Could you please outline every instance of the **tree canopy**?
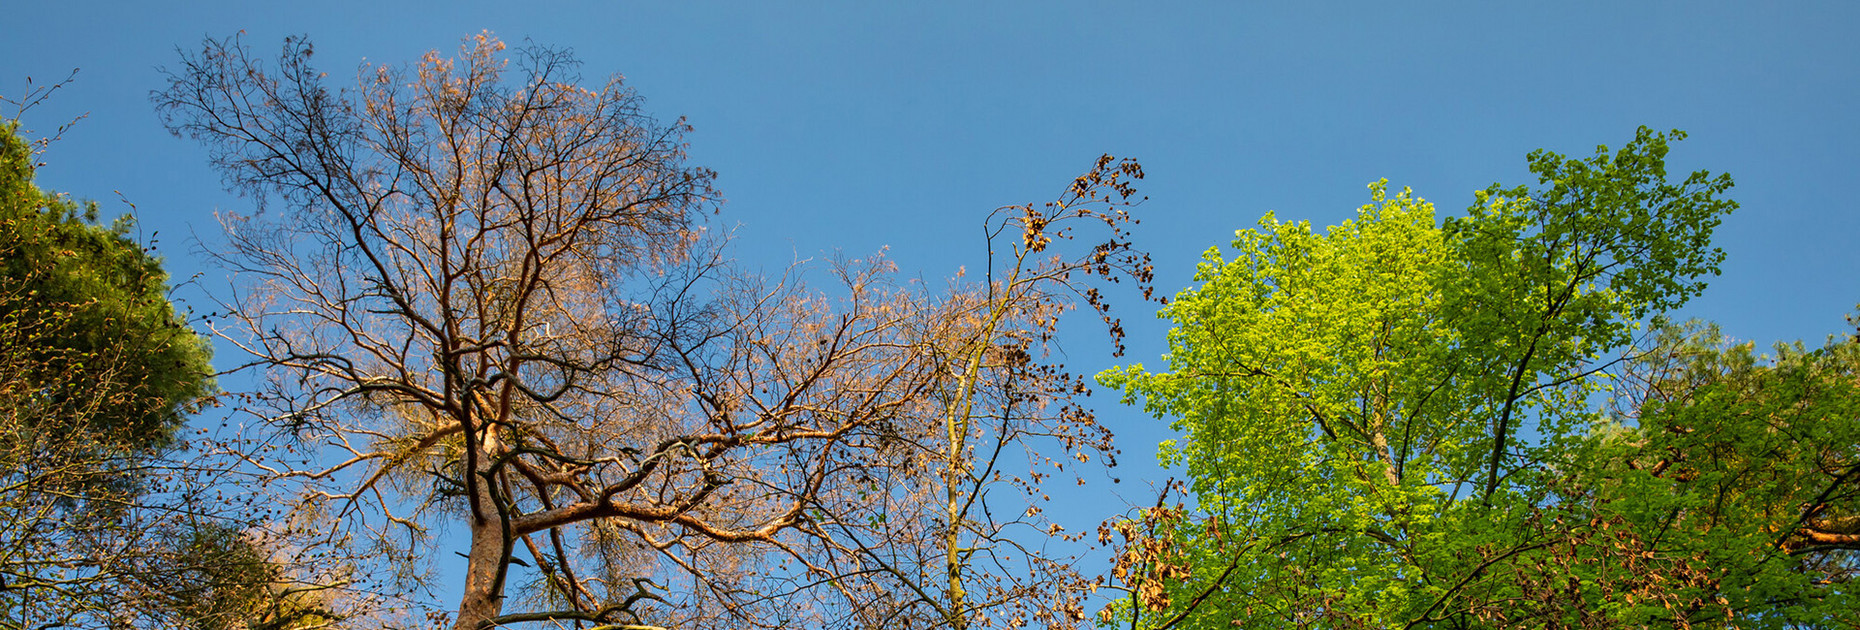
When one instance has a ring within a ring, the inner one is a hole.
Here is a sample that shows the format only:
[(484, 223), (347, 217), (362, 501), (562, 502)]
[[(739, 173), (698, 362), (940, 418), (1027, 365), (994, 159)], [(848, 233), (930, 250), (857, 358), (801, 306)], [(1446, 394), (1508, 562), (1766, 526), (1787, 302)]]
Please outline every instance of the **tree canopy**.
[[(208, 577), (242, 566), (261, 566), (253, 541), (245, 536), (246, 516), (229, 516), (226, 503), (204, 497), (207, 460), (186, 450), (180, 431), (187, 415), (207, 403), (214, 390), (207, 341), (187, 323), (168, 296), (169, 286), (159, 258), (132, 238), (134, 221), (126, 215), (106, 227), (98, 223), (98, 205), (40, 190), (33, 183), (38, 148), (21, 136), (18, 120), (0, 122), (0, 627), (182, 627), (229, 614), (248, 619), (249, 608), (233, 612), (221, 598), (177, 599), (193, 589), (255, 585), (253, 581)], [(223, 532), (215, 545), (197, 544), (206, 532)]]
[[(124, 215), (107, 227), (99, 226), (99, 210), (95, 202), (77, 202), (64, 195), (42, 191), (33, 185), (34, 152), (18, 134), (19, 121), (6, 121), (0, 135), (0, 315), (10, 331), (32, 335), (33, 342), (11, 344), (25, 362), (17, 377), (46, 384), (67, 376), (77, 389), (64, 392), (41, 388), (34, 404), (43, 405), (35, 414), (48, 428), (109, 434), (109, 439), (152, 452), (170, 445), (185, 416), (212, 388), (209, 344), (183, 320), (168, 298), (168, 277), (159, 259), (129, 237), (135, 226), (132, 216)], [(82, 375), (59, 375), (64, 369), (89, 370)]]
[[(1172, 322), (1166, 371), (1133, 366), (1103, 373), (1099, 378), (1186, 434), (1162, 447), (1164, 462), (1186, 466), (1197, 508), (1192, 518), (1174, 510), (1146, 510), (1152, 536), (1126, 525), (1125, 534), (1151, 542), (1131, 545), (1121, 569), (1133, 593), (1116, 617), (1135, 626), (1356, 627), (1555, 627), (1652, 622), (1656, 618), (1622, 592), (1634, 565), (1617, 553), (1602, 506), (1656, 505), (1655, 494), (1596, 498), (1608, 462), (1649, 456), (1620, 454), (1624, 439), (1596, 406), (1642, 358), (1632, 341), (1654, 317), (1698, 294), (1723, 257), (1709, 245), (1712, 230), (1736, 204), (1723, 197), (1732, 180), (1702, 171), (1669, 182), (1664, 159), (1670, 143), (1685, 136), (1642, 129), (1623, 148), (1577, 159), (1537, 150), (1527, 160), (1541, 185), (1485, 188), (1465, 216), (1436, 221), (1432, 204), (1378, 182), (1356, 218), (1324, 232), (1267, 216), (1257, 229), (1238, 232), (1230, 254), (1209, 250), (1192, 286), (1160, 313)], [(1751, 584), (1727, 577), (1664, 619), (1685, 623), (1736, 610), (1710, 599)]]

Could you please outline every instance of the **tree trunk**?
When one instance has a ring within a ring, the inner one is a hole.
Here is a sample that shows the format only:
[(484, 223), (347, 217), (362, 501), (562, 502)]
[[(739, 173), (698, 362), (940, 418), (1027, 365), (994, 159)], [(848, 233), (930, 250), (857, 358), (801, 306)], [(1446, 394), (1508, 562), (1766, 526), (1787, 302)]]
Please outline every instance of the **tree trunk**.
[(478, 630), (486, 622), (500, 615), (503, 600), (502, 565), (506, 556), (501, 520), (494, 515), (488, 520), (473, 519), (464, 593), (453, 630)]
[(471, 496), (472, 514), (468, 520), (471, 538), (466, 573), (466, 583), (457, 618), (453, 626), (454, 630), (478, 630), (500, 615), (503, 601), (504, 573), (509, 556), (511, 538), (507, 534), (508, 521), (504, 517), (496, 493), (495, 478), (491, 471), (491, 454), (497, 452), (497, 437), (493, 431), (486, 431), (484, 448), (473, 457), (468, 457), (468, 492)]

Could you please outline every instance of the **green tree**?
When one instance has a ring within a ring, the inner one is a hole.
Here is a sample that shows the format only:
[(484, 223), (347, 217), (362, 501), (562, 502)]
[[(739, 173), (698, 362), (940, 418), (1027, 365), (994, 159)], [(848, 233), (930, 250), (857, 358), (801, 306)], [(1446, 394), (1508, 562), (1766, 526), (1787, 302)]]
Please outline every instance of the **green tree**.
[(1570, 473), (1598, 415), (1586, 402), (1607, 387), (1606, 369), (1618, 365), (1639, 323), (1696, 295), (1723, 255), (1708, 245), (1712, 230), (1736, 204), (1721, 197), (1732, 180), (1701, 171), (1670, 184), (1663, 164), (1669, 142), (1685, 136), (1641, 129), (1627, 146), (1579, 160), (1540, 150), (1527, 158), (1540, 188), (1494, 186), (1479, 192), (1467, 215), (1437, 223), (1431, 204), (1378, 182), (1357, 217), (1324, 233), (1266, 216), (1258, 229), (1237, 232), (1230, 259), (1211, 248), (1197, 271), (1196, 282), (1160, 314), (1173, 322), (1166, 370), (1152, 372), (1139, 365), (1106, 372), (1099, 378), (1186, 434), (1162, 447), (1164, 463), (1186, 466), (1198, 511), (1192, 520), (1166, 509), (1146, 511), (1154, 536), (1135, 525), (1119, 572), (1133, 596), (1112, 613), (1133, 626), (1355, 627), (1504, 625), (1510, 613), (1502, 570), (1567, 537), (1555, 481)]
[[(1596, 626), (1694, 626), (1754, 628), (1853, 627), (1860, 623), (1853, 581), (1860, 569), (1860, 413), (1860, 339), (1846, 333), (1811, 351), (1799, 343), (1775, 345), (1773, 355), (1757, 355), (1752, 344), (1726, 342), (1714, 327), (1664, 327), (1624, 371), (1606, 423), (1597, 428), (1585, 455), (1557, 490), (1566, 502), (1588, 509), (1591, 528), (1562, 554), (1546, 554), (1517, 577), (1518, 595)], [(1607, 602), (1606, 617), (1581, 620), (1582, 603)], [(1544, 588), (1559, 576), (1578, 577), (1580, 590)]]
[(109, 370), (109, 376), (80, 376), (78, 391), (40, 390), (38, 420), (58, 429), (108, 434), (110, 440), (150, 454), (170, 447), (184, 419), (212, 391), (209, 344), (186, 324), (167, 297), (168, 279), (159, 259), (129, 237), (135, 222), (126, 214), (107, 227), (98, 226), (99, 210), (94, 202), (79, 203), (66, 196), (39, 190), (33, 183), (33, 150), (18, 134), (18, 121), (7, 121), (0, 134), (0, 269), (0, 317), (12, 328), (35, 331), (36, 344), (11, 346), (26, 356), (26, 371), (15, 375), (33, 381), (52, 382), (68, 360), (91, 360), (88, 370)]
[(34, 185), (35, 146), (21, 137), (18, 120), (0, 122), (0, 628), (95, 627), (135, 622), (155, 626), (193, 626), (189, 612), (173, 606), (175, 590), (150, 587), (202, 568), (232, 566), (239, 547), (250, 557), (258, 547), (234, 534), (214, 551), (186, 541), (208, 531), (237, 532), (248, 521), (227, 517), (227, 505), (203, 499), (203, 460), (192, 459), (179, 433), (186, 416), (203, 405), (214, 390), (207, 342), (186, 324), (167, 296), (168, 284), (159, 259), (129, 237), (135, 226), (128, 216), (101, 227), (97, 205), (41, 190)]

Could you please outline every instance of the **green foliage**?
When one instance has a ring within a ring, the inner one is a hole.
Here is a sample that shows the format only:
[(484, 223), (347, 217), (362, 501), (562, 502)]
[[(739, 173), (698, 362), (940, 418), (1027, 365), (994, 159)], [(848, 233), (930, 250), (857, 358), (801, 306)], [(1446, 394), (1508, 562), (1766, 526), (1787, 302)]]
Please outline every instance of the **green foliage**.
[(16, 337), (8, 340), (10, 352), (22, 353), (23, 380), (37, 385), (31, 391), (9, 390), (3, 394), (31, 401), (37, 410), (26, 421), (65, 431), (108, 433), (108, 439), (148, 453), (170, 447), (185, 415), (212, 392), (209, 344), (183, 321), (167, 298), (167, 277), (158, 260), (127, 237), (134, 224), (128, 215), (118, 219), (108, 229), (97, 226), (98, 207), (39, 190), (32, 182), (34, 167), (31, 147), (17, 135), (18, 121), (7, 121), (0, 128), (0, 326), (17, 335), (31, 334), (29, 344)]
[(125, 217), (108, 228), (98, 226), (96, 208), (34, 187), (34, 148), (20, 137), (17, 121), (0, 121), (0, 628), (197, 626), (173, 597), (180, 591), (150, 589), (153, 583), (199, 583), (189, 574), (251, 564), (255, 551), (215, 553), (190, 542), (207, 531), (235, 532), (249, 517), (218, 514), (224, 503), (202, 499), (200, 478), (214, 472), (204, 460), (179, 461), (183, 415), (199, 408), (213, 391), (206, 340), (186, 325), (167, 298), (167, 277), (156, 259), (127, 236), (134, 225)]
[(1609, 385), (1602, 371), (1616, 364), (1640, 322), (1696, 296), (1723, 256), (1709, 245), (1711, 232), (1736, 203), (1719, 197), (1732, 186), (1729, 177), (1699, 172), (1669, 184), (1663, 162), (1670, 141), (1684, 137), (1641, 129), (1625, 147), (1577, 160), (1541, 150), (1528, 157), (1539, 188), (1490, 186), (1465, 215), (1437, 224), (1431, 204), (1378, 182), (1356, 218), (1320, 234), (1307, 225), (1264, 218), (1257, 229), (1237, 232), (1230, 258), (1209, 249), (1191, 287), (1160, 314), (1174, 323), (1165, 372), (1136, 365), (1099, 376), (1186, 435), (1162, 447), (1164, 463), (1186, 465), (1200, 517), (1155, 523), (1160, 541), (1126, 561), (1192, 576), (1123, 606), (1123, 620), (1139, 627), (1180, 621), (1190, 626), (1349, 627), (1515, 625), (1523, 596), (1507, 572), (1568, 547), (1578, 514), (1559, 490), (1591, 449), (1590, 429), (1599, 417), (1588, 402)]
[(1592, 506), (1594, 520), (1619, 526), (1616, 542), (1640, 552), (1638, 562), (1667, 581), (1631, 583), (1618, 599), (1619, 610), (1649, 624), (1685, 612), (1683, 618), (1694, 623), (1717, 620), (1739, 627), (1852, 627), (1860, 623), (1852, 580), (1860, 568), (1853, 550), (1860, 549), (1860, 388), (1860, 339), (1848, 334), (1812, 351), (1799, 344), (1778, 344), (1770, 356), (1757, 355), (1751, 344), (1729, 344), (1712, 328), (1665, 327), (1627, 372), (1611, 421), (1598, 429), (1586, 469), (1563, 489), (1570, 500)]

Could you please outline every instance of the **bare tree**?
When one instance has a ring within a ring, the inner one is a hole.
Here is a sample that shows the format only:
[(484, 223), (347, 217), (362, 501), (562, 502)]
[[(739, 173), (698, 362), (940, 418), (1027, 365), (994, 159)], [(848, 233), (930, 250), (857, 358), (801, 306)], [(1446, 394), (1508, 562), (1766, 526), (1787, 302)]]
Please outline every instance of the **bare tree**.
[(1074, 570), (1086, 545), (1043, 514), (1051, 482), (1061, 478), (1083, 484), (1079, 469), (1114, 464), (1112, 439), (1081, 399), (1090, 389), (1054, 358), (1060, 316), (1083, 301), (1109, 328), (1115, 343), (1122, 331), (1099, 290), (1103, 281), (1135, 280), (1147, 299), (1150, 270), (1147, 256), (1132, 248), (1126, 231), (1139, 165), (1105, 156), (1052, 203), (999, 208), (985, 224), (989, 256), (981, 283), (958, 277), (945, 292), (918, 296), (909, 332), (910, 362), (928, 362), (932, 373), (921, 399), (849, 441), (842, 468), (812, 500), (815, 517), (804, 528), (821, 551), (807, 573), (816, 576), (863, 576), (860, 580), (834, 579), (848, 606), (842, 621), (852, 627), (1072, 627), (1085, 620), (1083, 599), (1101, 583)]
[[(883, 258), (835, 263), (829, 290), (810, 289), (805, 268), (770, 280), (732, 271), (701, 223), (715, 199), (709, 170), (684, 166), (683, 121), (661, 127), (639, 110), (640, 100), (614, 77), (597, 89), (578, 87), (577, 63), (565, 52), (531, 47), (508, 59), (488, 33), (466, 41), (457, 60), (430, 54), (413, 69), (366, 66), (354, 90), (326, 89), (305, 40), (291, 38), (274, 68), (235, 39), (206, 42), (153, 97), (172, 132), (204, 141), (229, 184), (259, 200), (258, 215), (224, 217), (228, 246), (217, 255), (238, 277), (224, 334), (239, 343), (269, 382), (251, 407), (263, 420), (254, 436), (271, 442), (250, 461), (293, 495), (294, 531), (313, 531), (364, 569), (354, 587), (403, 588), (416, 584), (447, 521), (462, 523), (469, 543), (455, 629), (531, 622), (592, 623), (621, 628), (852, 623), (923, 605), (954, 626), (1021, 593), (1010, 585), (973, 597), (961, 573), (1005, 525), (976, 518), (997, 459), (973, 452), (980, 436), (1005, 445), (1043, 434), (1071, 449), (1109, 451), (1108, 438), (1070, 398), (1084, 386), (1039, 358), (1071, 296), (1103, 305), (1082, 275), (1148, 274), (1147, 264), (1122, 238), (1134, 163), (1103, 160), (1045, 212), (1029, 206), (997, 223), (1022, 233), (1005, 276), (936, 293), (894, 281)], [(1076, 259), (1041, 258), (1063, 222), (1102, 220), (1113, 237)], [(884, 557), (940, 548), (946, 589), (924, 590), (929, 557), (884, 561)], [(917, 588), (893, 606), (878, 605), (897, 584)]]

